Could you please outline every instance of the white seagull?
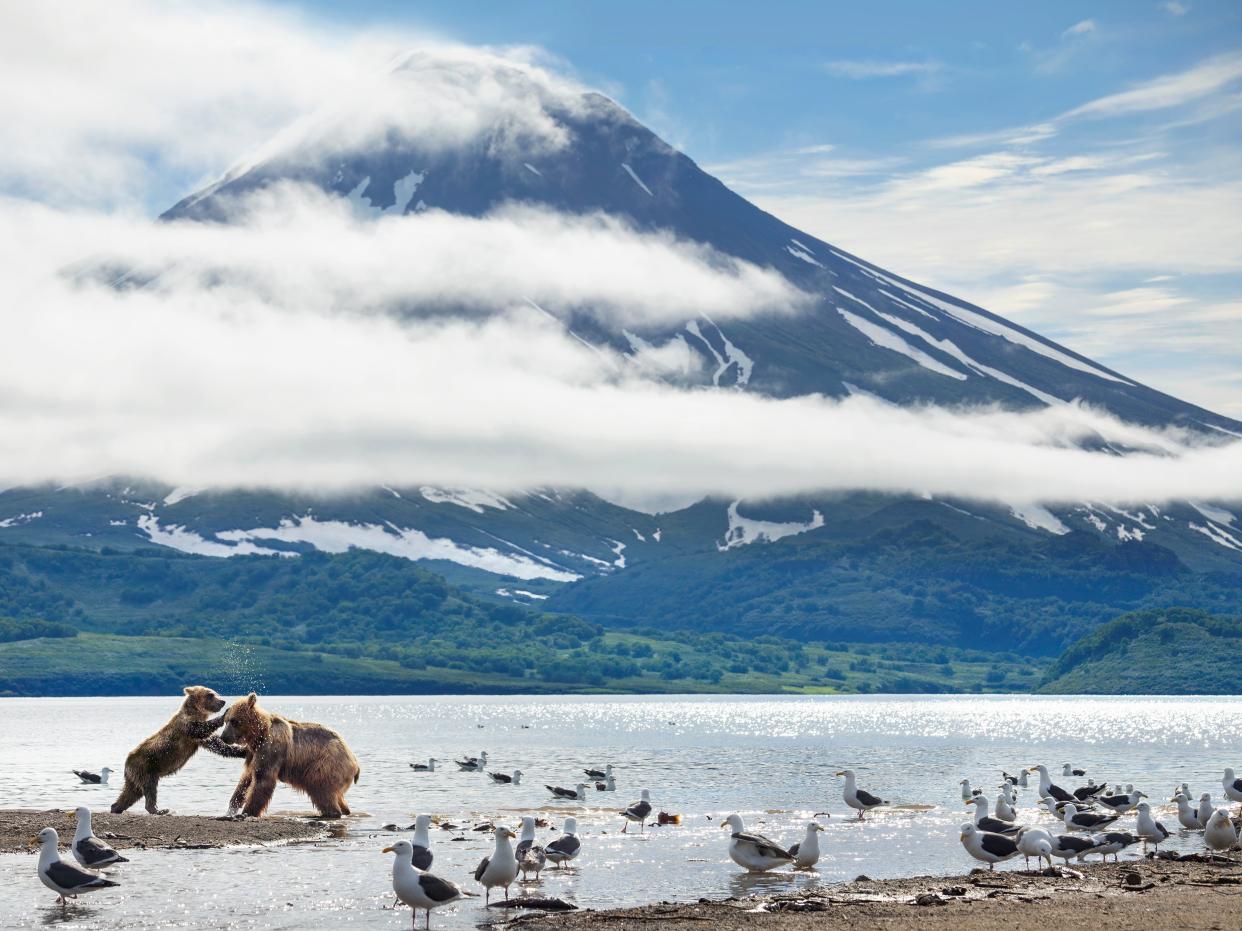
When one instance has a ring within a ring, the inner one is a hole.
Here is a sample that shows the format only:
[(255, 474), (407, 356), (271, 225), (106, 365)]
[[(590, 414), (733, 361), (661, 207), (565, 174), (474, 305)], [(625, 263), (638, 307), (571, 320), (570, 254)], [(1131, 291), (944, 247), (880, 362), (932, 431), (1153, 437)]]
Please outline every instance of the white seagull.
[(1148, 797), (1143, 793), (1128, 787), (1126, 794), (1120, 795), (1096, 796), (1095, 801), (1119, 814), (1125, 814), (1137, 806), (1140, 799)]
[(577, 835), (577, 820), (571, 816), (564, 819), (562, 836), (545, 846), (545, 856), (558, 868), (563, 868), (564, 864), (571, 862), (578, 856), (581, 850), (581, 842)]
[(645, 821), (650, 817), (652, 810), (649, 790), (644, 788), (640, 793), (640, 800), (632, 803), (620, 813), (625, 820), (621, 833), (627, 833), (628, 823), (635, 822), (640, 823), (640, 833), (645, 833)]
[(399, 900), (410, 906), (413, 911), (413, 927), (416, 927), (417, 909), (426, 910), (425, 928), (430, 929), (430, 910), (463, 899), (467, 894), (454, 883), (425, 872), (419, 872), (411, 865), (412, 847), (409, 841), (402, 840), (382, 850), (386, 853), (393, 853), (392, 880), (393, 890)]
[(1222, 783), (1224, 794), (1227, 799), (1238, 802), (1242, 805), (1242, 779), (1235, 778), (1235, 774), (1233, 768), (1225, 768)]
[(1200, 796), (1197, 813), (1199, 819), (1202, 824), (1206, 825), (1210, 819), (1215, 809), (1212, 803), (1211, 794), (1205, 792)]
[(79, 868), (60, 859), (58, 847), (59, 841), (57, 832), (49, 827), (42, 830), (35, 838), (31, 838), (31, 843), (38, 842), (41, 847), (38, 865), (38, 875), (43, 884), (57, 894), (63, 909), (67, 908), (67, 898), (109, 887), (115, 887), (121, 885), (97, 873)]
[(1006, 835), (1015, 834), (1020, 830), (1019, 826), (1010, 823), (990, 816), (988, 802), (986, 798), (981, 795), (976, 796), (966, 803), (967, 808), (974, 806), (975, 810), (974, 819), (976, 825), (981, 831)]
[(731, 838), (728, 852), (731, 859), (740, 866), (752, 873), (766, 872), (776, 867), (790, 864), (795, 861), (795, 856), (774, 842), (762, 835), (746, 832), (743, 820), (740, 815), (732, 814), (722, 821), (721, 828), (731, 830)]
[(532, 816), (522, 816), (522, 828), (515, 851), (515, 856), (522, 874), (523, 882), (527, 880), (529, 872), (534, 872), (536, 881), (546, 862), (546, 855), (545, 848), (541, 845), (535, 844), (536, 819)]
[(1039, 781), (1038, 792), (1041, 798), (1052, 797), (1059, 801), (1074, 801), (1073, 795), (1057, 785), (1052, 783), (1046, 766), (1039, 764), (1030, 768), (1030, 772), (1039, 772)]
[(961, 796), (964, 801), (969, 801), (972, 797), (973, 793), (968, 779), (963, 779), (960, 784), (961, 788)]
[(1238, 845), (1239, 835), (1226, 811), (1222, 809), (1214, 812), (1208, 822), (1204, 834), (1205, 844), (1214, 851), (1227, 851)]
[(418, 814), (415, 820), (411, 856), (411, 865), (420, 871), (424, 871), (430, 868), (434, 858), (429, 837), (429, 827), (431, 820), (430, 816), (425, 814)]
[(1042, 828), (1023, 828), (1015, 837), (1019, 852), (1024, 856), (1025, 866), (1029, 869), (1029, 859), (1034, 856), (1042, 867), (1042, 861), (1046, 859), (1050, 869), (1052, 865), (1052, 835)]
[(503, 887), (505, 891), (505, 901), (509, 899), (509, 887), (516, 879), (519, 871), (518, 864), (513, 847), (510, 842), (516, 835), (506, 827), (498, 827), (495, 831), (495, 847), (490, 857), (483, 857), (473, 876), (485, 889), (485, 905), (489, 902), (491, 888)]
[(588, 768), (583, 771), (590, 779), (597, 780), (604, 780), (613, 775), (613, 768), (612, 764), (607, 764), (603, 770)]
[(519, 785), (523, 772), (520, 770), (514, 770), (512, 774), (508, 774), (497, 772), (489, 772), (488, 775), (496, 784), (504, 784)]
[(1197, 808), (1192, 808), (1186, 795), (1179, 791), (1173, 798), (1178, 807), (1177, 817), (1183, 828), (1190, 830), (1200, 830), (1204, 828), (1204, 823), (1200, 820)]
[(823, 827), (813, 820), (807, 826), (805, 835), (803, 840), (794, 844), (788, 848), (788, 852), (794, 859), (795, 869), (801, 870), (813, 868), (818, 862), (820, 854), (818, 834), (824, 831)]
[(1015, 839), (1003, 835), (982, 831), (974, 823), (964, 823), (960, 830), (960, 839), (964, 847), (972, 857), (988, 864), (990, 870), (994, 869), (994, 864), (1018, 856), (1019, 850)]
[(488, 752), (482, 751), (478, 757), (468, 757), (462, 760), (454, 761), (461, 771), (481, 771), (485, 768), (488, 758)]
[(80, 807), (75, 810), (76, 820), (76, 831), (71, 847), (71, 851), (75, 859), (83, 866), (89, 869), (99, 869), (116, 863), (129, 862), (127, 858), (119, 854), (116, 850), (93, 835), (90, 810), (85, 807)]
[(995, 816), (999, 819), (1011, 823), (1016, 822), (1016, 810), (1010, 797), (1005, 792), (1001, 792), (997, 797), (995, 803)]
[(1170, 833), (1164, 825), (1154, 820), (1148, 803), (1144, 802), (1137, 806), (1137, 819), (1136, 834), (1143, 842), (1145, 849), (1148, 842), (1153, 843), (1158, 851), (1159, 844), (1167, 839)]
[(574, 789), (570, 789), (563, 787), (544, 784), (554, 798), (560, 800), (566, 800), (585, 801), (585, 783), (578, 783)]
[(78, 776), (83, 783), (101, 785), (106, 785), (112, 770), (105, 765), (98, 774), (89, 771), (73, 770), (74, 774)]
[(430, 758), (427, 763), (410, 763), (410, 768), (415, 771), (424, 772), (435, 772), (436, 764), (440, 761), (435, 758)]
[(851, 770), (845, 770), (835, 773), (839, 777), (844, 777), (843, 799), (848, 806), (858, 811), (858, 820), (863, 820), (865, 812), (881, 806), (885, 806), (890, 803), (856, 787), (856, 774)]

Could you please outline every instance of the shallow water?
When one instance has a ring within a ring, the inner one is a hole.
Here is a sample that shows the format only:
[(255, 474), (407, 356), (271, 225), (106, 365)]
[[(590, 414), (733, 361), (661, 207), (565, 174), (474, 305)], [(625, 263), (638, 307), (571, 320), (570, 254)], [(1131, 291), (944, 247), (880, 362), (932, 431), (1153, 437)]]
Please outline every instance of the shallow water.
[[(1044, 761), (1056, 775), (1067, 760), (1099, 780), (1133, 782), (1163, 807), (1158, 817), (1173, 831), (1178, 821), (1166, 801), (1180, 781), (1219, 797), (1224, 766), (1241, 769), (1242, 703), (1228, 698), (834, 697), (534, 697), (264, 698), (265, 706), (296, 718), (326, 722), (344, 734), (362, 763), (362, 780), (348, 795), (356, 814), (343, 840), (265, 848), (185, 851), (137, 851), (113, 874), (124, 886), (84, 897), (70, 909), (66, 927), (108, 929), (409, 928), (409, 910), (391, 911), (390, 856), (379, 851), (399, 836), (379, 830), (384, 823), (408, 824), (423, 811), (469, 826), (488, 818), (515, 825), (521, 812), (578, 817), (584, 850), (571, 871), (548, 870), (528, 891), (595, 907), (779, 891), (855, 878), (960, 873), (975, 865), (959, 846), (958, 827), (965, 820), (958, 782), (964, 777), (994, 793), (1000, 772)], [(128, 750), (172, 715), (175, 699), (118, 698), (0, 700), (0, 759), (4, 760), (4, 807), (107, 809), (118, 789), (81, 786), (70, 769), (121, 768)], [(799, 840), (812, 813), (829, 811), (818, 871), (747, 876), (728, 860), (720, 817), (740, 811), (750, 828), (787, 843)], [(222, 814), (241, 765), (203, 752), (161, 786), (160, 804), (182, 814)], [(35, 855), (0, 855), (0, 928), (61, 923), (60, 907), (35, 877)], [(479, 892), (470, 875), (491, 846), (486, 835), (433, 830), (434, 872)], [(475, 754), (487, 749), (492, 769), (527, 773), (520, 786), (495, 786), (483, 775), (444, 770), (415, 774), (408, 762)], [(684, 825), (622, 836), (617, 812), (644, 787), (651, 789), (654, 808), (684, 815)], [(584, 765), (615, 765), (618, 792), (591, 792), (585, 804), (551, 802), (543, 783), (573, 785)], [(856, 769), (860, 785), (897, 803), (859, 825), (841, 800), (837, 769)], [(474, 900), (435, 912), (432, 928), (468, 929), (497, 914)], [(304, 798), (282, 786), (273, 801), (273, 812), (307, 811)], [(1034, 810), (1034, 782), (1021, 801), (1019, 821), (1054, 823)], [(1200, 835), (1174, 834), (1172, 849), (1202, 849)]]

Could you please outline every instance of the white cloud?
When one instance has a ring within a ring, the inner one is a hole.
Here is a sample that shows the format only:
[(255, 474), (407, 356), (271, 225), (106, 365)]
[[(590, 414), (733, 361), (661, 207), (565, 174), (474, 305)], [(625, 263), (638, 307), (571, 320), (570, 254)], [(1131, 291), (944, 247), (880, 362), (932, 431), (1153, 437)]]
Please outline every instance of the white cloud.
[(1173, 16), (1180, 17), (1186, 15), (1190, 10), (1190, 5), (1176, 0), (1169, 0), (1161, 4), (1161, 8)]
[(932, 60), (919, 61), (838, 60), (825, 62), (823, 68), (832, 75), (858, 80), (932, 74), (941, 71), (942, 65)]
[(1108, 117), (1177, 107), (1216, 93), (1242, 79), (1242, 53), (1226, 53), (1209, 59), (1187, 70), (1140, 83), (1128, 90), (1098, 98), (1065, 113), (1061, 119), (1071, 119), (1077, 117)]
[(1097, 28), (1097, 23), (1092, 19), (1084, 19), (1067, 28), (1062, 34), (1063, 38), (1086, 35), (1096, 32)]

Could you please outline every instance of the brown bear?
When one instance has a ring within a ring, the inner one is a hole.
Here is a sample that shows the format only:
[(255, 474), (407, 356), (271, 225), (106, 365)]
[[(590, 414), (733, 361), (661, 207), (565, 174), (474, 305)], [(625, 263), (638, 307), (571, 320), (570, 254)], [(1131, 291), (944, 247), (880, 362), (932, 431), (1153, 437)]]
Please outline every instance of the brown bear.
[(160, 778), (174, 774), (184, 766), (200, 746), (224, 756), (237, 757), (244, 755), (238, 748), (228, 746), (212, 733), (224, 724), (224, 715), (209, 720), (210, 715), (223, 709), (226, 702), (211, 689), (201, 686), (188, 686), (183, 689), (185, 698), (178, 712), (157, 732), (145, 740), (128, 755), (125, 765), (125, 785), (110, 810), (115, 814), (123, 813), (139, 799), (145, 797), (145, 809), (152, 814), (168, 814), (157, 807), (157, 786)]
[(267, 807), (279, 780), (307, 794), (321, 817), (338, 817), (351, 814), (344, 798), (346, 792), (360, 777), (360, 767), (356, 758), (338, 733), (319, 724), (293, 721), (258, 707), (256, 693), (231, 705), (224, 716), (225, 725), (220, 737), (227, 744), (242, 744), (247, 748), (245, 768), (229, 804), (229, 815), (236, 815), (239, 809), (247, 816), (261, 816)]

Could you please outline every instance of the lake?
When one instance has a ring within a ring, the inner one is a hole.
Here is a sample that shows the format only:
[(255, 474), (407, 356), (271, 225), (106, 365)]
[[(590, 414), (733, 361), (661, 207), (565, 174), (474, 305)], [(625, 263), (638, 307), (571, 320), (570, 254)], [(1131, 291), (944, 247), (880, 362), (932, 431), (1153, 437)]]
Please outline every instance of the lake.
[[(958, 782), (965, 777), (994, 795), (1000, 772), (1043, 762), (1057, 775), (1065, 761), (1084, 768), (1098, 781), (1131, 782), (1148, 793), (1170, 831), (1178, 825), (1168, 800), (1176, 783), (1220, 797), (1223, 767), (1242, 769), (1242, 704), (1231, 698), (961, 696), (687, 697), (265, 697), (262, 705), (297, 719), (320, 721), (341, 731), (362, 763), (362, 779), (347, 796), (355, 812), (344, 840), (276, 847), (186, 851), (140, 850), (112, 874), (124, 887), (86, 896), (69, 913), (72, 927), (107, 929), (409, 928), (409, 911), (391, 911), (390, 856), (379, 851), (399, 836), (379, 830), (386, 823), (408, 824), (422, 811), (468, 826), (487, 819), (515, 825), (521, 813), (578, 817), (584, 850), (571, 872), (546, 871), (532, 891), (593, 907), (783, 891), (856, 878), (961, 873), (976, 865), (960, 847), (957, 828), (965, 820)], [(171, 698), (0, 699), (0, 759), (4, 760), (5, 807), (107, 809), (116, 795), (126, 752), (170, 717), (179, 702)], [(818, 872), (745, 875), (728, 858), (720, 818), (738, 811), (753, 829), (788, 843), (799, 840), (812, 813), (827, 811)], [(223, 814), (241, 765), (202, 751), (181, 773), (161, 783), (160, 804), (182, 814)], [(0, 927), (33, 927), (60, 920), (54, 896), (37, 881), (35, 855), (0, 855)], [(481, 893), (471, 874), (491, 846), (489, 835), (433, 830), (434, 872)], [(487, 749), (491, 769), (526, 773), (520, 786), (497, 786), (481, 774), (459, 772), (451, 765), (432, 773), (414, 773), (409, 762), (476, 754)], [(655, 808), (684, 815), (684, 824), (623, 836), (618, 810), (649, 787)], [(847, 767), (857, 771), (860, 785), (896, 803), (893, 809), (852, 824), (834, 772)], [(616, 767), (617, 793), (591, 791), (585, 804), (552, 802), (543, 783), (574, 785), (586, 765)], [(471, 929), (488, 916), (479, 900), (436, 911), (432, 928)], [(71, 769), (117, 769), (112, 788), (82, 786)], [(282, 786), (273, 800), (273, 813), (308, 811), (306, 799)], [(1053, 823), (1035, 810), (1034, 780), (1021, 799), (1019, 821)], [(1172, 849), (1202, 849), (1200, 836), (1174, 833)]]

